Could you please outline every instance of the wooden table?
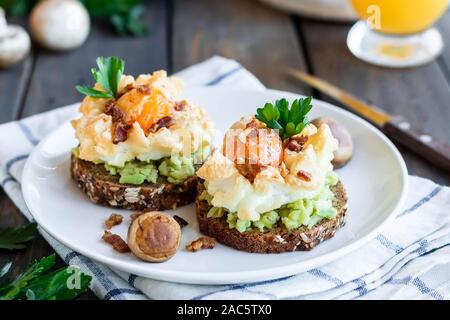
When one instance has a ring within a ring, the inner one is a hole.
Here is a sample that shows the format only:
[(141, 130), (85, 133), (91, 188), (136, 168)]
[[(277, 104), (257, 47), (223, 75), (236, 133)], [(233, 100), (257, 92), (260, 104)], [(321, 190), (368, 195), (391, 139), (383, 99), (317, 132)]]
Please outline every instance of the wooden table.
[[(75, 51), (59, 54), (36, 48), (24, 62), (0, 73), (0, 123), (25, 117), (78, 101), (83, 97), (74, 90), (76, 84), (91, 83), (90, 67), (94, 65), (96, 57), (102, 55), (116, 55), (126, 59), (126, 71), (134, 75), (164, 68), (171, 73), (215, 55), (220, 55), (238, 60), (269, 87), (307, 94), (311, 94), (320, 99), (329, 100), (327, 97), (287, 78), (282, 71), (283, 67), (301, 68), (342, 87), (390, 112), (403, 115), (415, 125), (439, 139), (450, 141), (450, 12), (438, 23), (447, 46), (445, 52), (437, 61), (419, 68), (400, 70), (390, 70), (369, 65), (353, 57), (345, 43), (350, 24), (325, 23), (283, 13), (264, 6), (253, 0), (153, 0), (148, 2), (146, 18), (152, 32), (145, 38), (119, 38), (104, 24), (94, 22), (89, 39), (83, 46)], [(14, 273), (21, 272), (31, 260), (53, 253), (52, 248), (40, 237), (36, 237), (26, 250), (11, 252), (0, 251), (0, 265), (8, 261), (14, 261)], [(438, 170), (410, 152), (400, 148), (411, 174), (429, 178), (441, 184), (450, 185), (450, 175)], [(0, 228), (24, 223), (25, 219), (4, 193), (0, 190)], [(96, 299), (90, 291), (79, 299)], [(65, 264), (59, 259), (59, 265)]]

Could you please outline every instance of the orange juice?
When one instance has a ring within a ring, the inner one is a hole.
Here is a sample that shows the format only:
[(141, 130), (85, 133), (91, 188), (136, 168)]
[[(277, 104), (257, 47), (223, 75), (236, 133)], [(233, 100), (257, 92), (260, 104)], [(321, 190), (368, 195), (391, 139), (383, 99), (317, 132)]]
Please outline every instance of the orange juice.
[(351, 0), (356, 11), (362, 19), (373, 21), (378, 18), (379, 24), (375, 29), (379, 29), (379, 31), (391, 34), (404, 35), (421, 32), (426, 30), (434, 24), (445, 11), (449, 4), (449, 0)]

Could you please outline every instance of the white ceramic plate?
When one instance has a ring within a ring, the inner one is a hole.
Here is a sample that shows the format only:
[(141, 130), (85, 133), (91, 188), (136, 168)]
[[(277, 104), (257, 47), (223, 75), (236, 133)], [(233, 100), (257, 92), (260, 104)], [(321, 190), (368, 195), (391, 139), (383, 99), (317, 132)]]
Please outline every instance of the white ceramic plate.
[[(180, 208), (170, 214), (176, 214), (186, 219), (190, 224), (183, 229), (183, 236), (179, 251), (171, 260), (158, 264), (147, 263), (139, 260), (131, 254), (119, 254), (101, 240), (104, 220), (113, 212), (119, 212), (125, 215), (125, 222), (113, 230), (126, 239), (130, 212), (93, 205), (69, 177), (69, 156), (71, 148), (77, 145), (71, 126), (67, 122), (52, 133), (37, 146), (26, 163), (23, 179), (23, 193), (27, 204), (37, 222), (51, 235), (75, 251), (120, 270), (150, 278), (176, 282), (203, 284), (225, 284), (262, 281), (292, 275), (325, 264), (354, 250), (376, 236), (395, 216), (405, 200), (407, 172), (404, 162), (397, 150), (385, 136), (365, 121), (347, 112), (315, 99), (311, 118), (327, 115), (335, 118), (350, 130), (355, 146), (354, 157), (346, 167), (337, 171), (347, 190), (349, 197), (347, 223), (333, 238), (323, 243), (310, 252), (296, 252), (280, 254), (252, 254), (238, 251), (219, 244), (214, 249), (191, 253), (184, 250), (185, 245), (200, 236), (193, 205)], [(219, 130), (217, 141), (221, 140), (222, 133), (235, 121), (243, 115), (254, 113), (256, 108), (268, 101), (273, 101), (282, 97), (292, 100), (299, 95), (277, 91), (250, 91), (225, 88), (199, 88), (187, 90), (186, 97), (199, 105), (203, 106), (215, 122)]]

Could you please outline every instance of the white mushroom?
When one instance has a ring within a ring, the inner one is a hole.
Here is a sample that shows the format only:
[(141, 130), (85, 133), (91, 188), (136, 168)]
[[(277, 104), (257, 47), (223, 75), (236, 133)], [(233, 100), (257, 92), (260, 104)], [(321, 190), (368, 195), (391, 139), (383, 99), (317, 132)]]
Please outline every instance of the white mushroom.
[(90, 20), (88, 12), (82, 4), (76, 0), (45, 0), (38, 3), (31, 12), (30, 19), (30, 28), (33, 39), (46, 48), (54, 50), (66, 50), (75, 48), (84, 43), (88, 36), (90, 29)]
[(329, 127), (333, 136), (337, 139), (339, 144), (337, 149), (334, 153), (334, 158), (332, 162), (335, 169), (341, 168), (347, 164), (351, 160), (353, 153), (353, 143), (352, 138), (348, 130), (344, 126), (334, 119), (330, 117), (323, 117), (312, 120), (311, 122), (317, 127), (321, 127), (319, 126), (326, 123)]
[(6, 21), (5, 14), (2, 8), (0, 6), (0, 68), (5, 68), (23, 59), (28, 53), (30, 49), (30, 39), (27, 32), (21, 27), (16, 25), (8, 25)]
[(181, 232), (180, 225), (171, 216), (161, 212), (154, 211), (141, 214), (131, 223), (128, 232), (128, 245), (132, 252), (140, 259), (151, 262), (162, 262), (171, 258), (177, 251), (181, 237)]

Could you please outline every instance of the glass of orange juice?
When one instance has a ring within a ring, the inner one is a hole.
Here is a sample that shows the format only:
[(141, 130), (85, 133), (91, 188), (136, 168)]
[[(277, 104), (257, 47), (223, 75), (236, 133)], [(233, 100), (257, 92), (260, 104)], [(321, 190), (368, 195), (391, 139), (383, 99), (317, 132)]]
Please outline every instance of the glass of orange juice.
[(374, 64), (389, 67), (409, 67), (421, 65), (432, 61), (442, 52), (443, 42), (441, 34), (433, 26), (449, 6), (449, 0), (350, 0), (361, 20), (356, 23), (350, 31), (347, 40), (347, 44), (351, 52), (356, 56), (361, 59)]

